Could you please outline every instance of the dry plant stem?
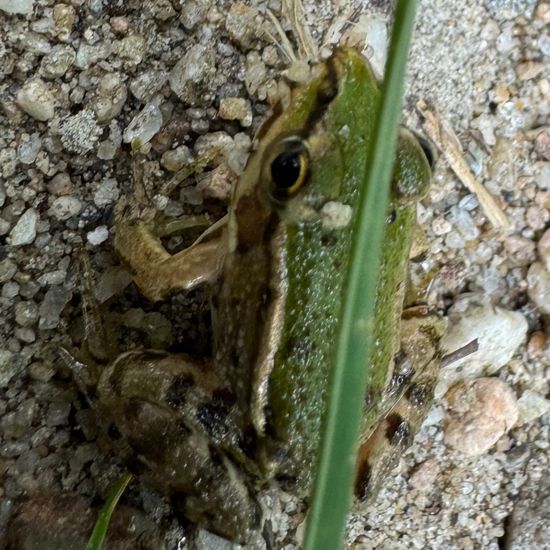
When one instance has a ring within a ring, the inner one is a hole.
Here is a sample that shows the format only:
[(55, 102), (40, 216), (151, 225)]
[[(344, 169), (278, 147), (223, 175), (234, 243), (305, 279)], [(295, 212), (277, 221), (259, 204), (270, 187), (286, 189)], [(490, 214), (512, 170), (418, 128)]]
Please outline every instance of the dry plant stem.
[(433, 110), (428, 106), (424, 100), (420, 100), (416, 106), (418, 110), (424, 119), (422, 126), (427, 135), (439, 149), (455, 174), (468, 189), (477, 196), (480, 204), (492, 225), (498, 229), (506, 230), (510, 225), (505, 213), (498, 205), (493, 197), (474, 177), (462, 153), (457, 137), (447, 123)]

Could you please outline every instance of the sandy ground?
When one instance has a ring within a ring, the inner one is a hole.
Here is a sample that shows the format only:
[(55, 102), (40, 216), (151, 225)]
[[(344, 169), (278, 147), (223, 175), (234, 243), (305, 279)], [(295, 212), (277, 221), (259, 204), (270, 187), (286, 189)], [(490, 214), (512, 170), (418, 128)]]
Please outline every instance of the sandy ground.
[[(113, 209), (117, 199), (131, 188), (129, 142), (135, 135), (151, 143), (150, 166), (160, 182), (204, 149), (217, 149), (219, 167), (183, 188), (176, 201), (157, 196), (159, 206), (170, 216), (206, 211), (221, 216), (237, 171), (242, 169), (253, 132), (269, 110), (285, 63), (273, 43), (257, 34), (257, 17), (264, 18), (266, 6), (279, 13), (279, 1), (242, 3), (217, 0), (139, 2), (0, 0), (0, 540), (6, 543), (8, 525), (17, 514), (22, 538), (78, 510), (83, 524), (92, 522), (90, 510), (122, 471), (84, 398), (79, 394), (67, 369), (46, 344), (73, 346), (82, 339), (82, 318), (75, 250), (85, 244), (98, 277), (98, 294), (130, 329), (123, 334), (124, 345), (131, 349), (146, 337), (199, 356), (209, 350), (207, 300), (200, 290), (151, 308), (131, 286), (111, 249)], [(415, 266), (417, 276), (432, 274), (428, 303), (450, 317), (449, 347), (478, 336), (480, 351), (445, 369), (433, 409), (414, 443), (375, 501), (352, 512), (347, 535), (349, 548), (550, 549), (548, 486), (548, 396), (549, 364), (546, 324), (550, 306), (550, 156), (549, 111), (550, 3), (529, 1), (420, 1), (403, 120), (414, 130), (422, 133), (422, 120), (415, 106), (422, 97), (456, 133), (458, 146), (474, 176), (485, 186), (508, 219), (508, 229), (495, 228), (475, 195), (457, 180), (440, 152), (431, 191), (418, 210), (424, 245)], [(321, 42), (338, 19), (357, 15), (353, 32), (367, 36), (365, 53), (378, 70), (383, 67), (391, 1), (304, 2), (314, 38)], [(142, 548), (185, 548), (190, 534), (176, 523), (162, 498), (136, 483), (125, 496), (125, 503), (144, 512), (136, 521), (144, 527), (157, 523), (159, 534), (141, 537)], [(303, 520), (302, 506), (288, 495), (267, 494), (277, 548), (297, 548), (296, 529)], [(43, 517), (21, 508), (22, 503), (57, 494), (78, 495), (61, 511), (61, 497), (39, 505), (58, 510)], [(200, 548), (224, 548), (224, 543), (202, 532), (197, 543)], [(455, 381), (482, 378), (475, 383), (465, 382), (446, 392)]]

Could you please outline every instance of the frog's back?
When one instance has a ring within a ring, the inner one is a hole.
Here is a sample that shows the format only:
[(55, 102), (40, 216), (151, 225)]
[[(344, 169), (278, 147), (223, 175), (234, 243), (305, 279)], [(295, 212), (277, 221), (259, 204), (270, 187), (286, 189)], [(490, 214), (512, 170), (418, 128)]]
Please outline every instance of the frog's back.
[[(354, 227), (358, 189), (365, 177), (367, 151), (372, 138), (380, 92), (366, 60), (352, 49), (337, 50), (307, 85), (294, 89), (289, 106), (267, 125), (236, 189), (230, 226), (230, 245), (219, 301), (219, 322), (227, 323), (218, 341), (218, 356), (223, 374), (231, 380), (242, 408), (259, 437), (276, 445), (267, 445), (277, 458), (276, 468), (280, 478), (300, 487), (308, 487), (315, 462), (345, 290)], [(395, 186), (386, 229), (383, 265), (385, 278), (378, 292), (375, 335), (378, 357), (371, 367), (368, 400), (375, 400), (387, 379), (387, 370), (398, 345), (398, 328), (411, 229), (414, 219), (414, 200), (404, 200), (397, 189), (405, 189), (413, 198), (426, 187), (429, 170), (417, 144), (408, 138), (400, 140), (399, 170), (403, 185)]]

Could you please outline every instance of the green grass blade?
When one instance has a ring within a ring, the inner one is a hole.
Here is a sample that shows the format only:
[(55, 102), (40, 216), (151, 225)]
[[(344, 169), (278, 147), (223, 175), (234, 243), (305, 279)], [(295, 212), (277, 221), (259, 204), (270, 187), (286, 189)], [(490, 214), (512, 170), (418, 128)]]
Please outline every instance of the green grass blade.
[(328, 413), (323, 436), (321, 455), (310, 513), (307, 526), (304, 548), (308, 550), (335, 550), (341, 546), (353, 486), (358, 436), (362, 404), (366, 386), (365, 358), (370, 356), (376, 287), (379, 271), (381, 244), (400, 116), (406, 64), (416, 9), (416, 0), (399, 0), (397, 4), (385, 77), (382, 90), (382, 102), (378, 116), (373, 144), (367, 157), (368, 172), (360, 194), (357, 231), (354, 243), (343, 316), (340, 331)]
[(84, 550), (101, 550), (104, 542), (111, 517), (114, 510), (122, 494), (133, 477), (131, 474), (125, 474), (117, 481), (111, 490), (104, 505), (99, 514), (90, 538)]

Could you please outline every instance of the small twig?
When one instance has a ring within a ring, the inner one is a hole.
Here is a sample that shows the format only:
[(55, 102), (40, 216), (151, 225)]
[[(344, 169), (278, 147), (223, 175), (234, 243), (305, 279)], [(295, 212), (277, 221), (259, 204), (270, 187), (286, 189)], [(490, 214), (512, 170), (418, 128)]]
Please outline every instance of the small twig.
[(430, 109), (424, 100), (420, 100), (417, 104), (417, 109), (424, 118), (422, 127), (428, 136), (440, 150), (455, 174), (470, 191), (476, 195), (481, 206), (492, 224), (498, 228), (507, 229), (510, 225), (505, 213), (498, 205), (492, 195), (476, 180), (463, 156), (457, 137), (449, 126), (436, 112)]
[(478, 339), (476, 338), (464, 346), (442, 357), (441, 362), (441, 368), (446, 367), (453, 363), (478, 351), (479, 347)]

